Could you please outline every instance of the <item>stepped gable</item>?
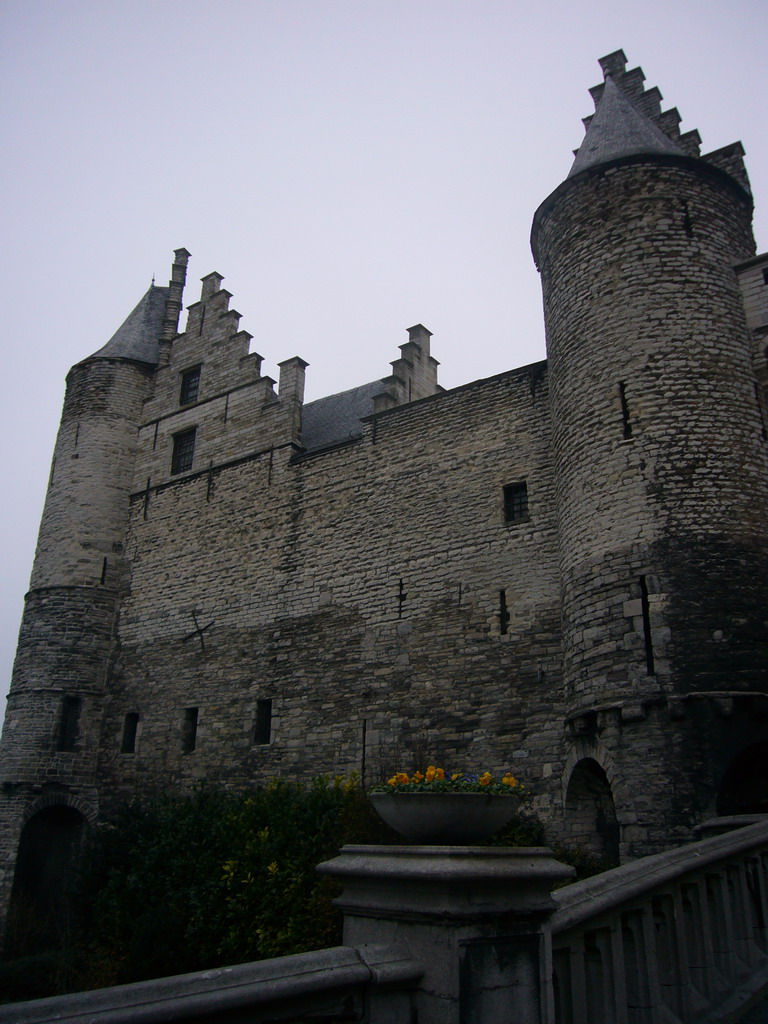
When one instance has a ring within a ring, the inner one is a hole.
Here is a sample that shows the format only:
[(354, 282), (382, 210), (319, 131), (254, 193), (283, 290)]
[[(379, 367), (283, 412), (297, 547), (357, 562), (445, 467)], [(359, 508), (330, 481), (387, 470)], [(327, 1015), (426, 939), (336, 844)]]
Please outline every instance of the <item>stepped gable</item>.
[(592, 91), (596, 105), (595, 114), (585, 119), (587, 131), (582, 145), (576, 152), (576, 157), (568, 177), (572, 177), (587, 169), (632, 155), (656, 153), (681, 156), (686, 154), (685, 150), (654, 122), (640, 107), (636, 101), (644, 96), (653, 96), (653, 107), (660, 107), (658, 90), (643, 93), (634, 102), (621, 86), (622, 78), (628, 78), (633, 81), (632, 73), (619, 76), (618, 83), (608, 71), (603, 85)]
[(384, 392), (386, 388), (385, 381), (378, 380), (308, 403), (303, 407), (302, 418), (302, 443), (304, 448), (310, 452), (344, 443), (361, 437), (363, 430), (361, 420), (374, 413), (374, 397)]
[(595, 113), (584, 118), (586, 133), (582, 146), (574, 151), (575, 159), (567, 178), (571, 178), (584, 171), (627, 157), (642, 155), (694, 156), (728, 174), (741, 188), (750, 194), (750, 184), (743, 160), (744, 150), (739, 141), (707, 154), (700, 152), (701, 137), (697, 130), (680, 133), (681, 116), (676, 108), (661, 110), (662, 93), (655, 87), (644, 89), (645, 75), (640, 67), (626, 71), (626, 58), (622, 50), (617, 50), (599, 60), (605, 81), (589, 90), (595, 104)]
[(89, 358), (119, 358), (157, 365), (159, 358), (159, 339), (162, 331), (169, 291), (169, 287), (158, 287), (153, 284), (121, 326), (104, 346)]

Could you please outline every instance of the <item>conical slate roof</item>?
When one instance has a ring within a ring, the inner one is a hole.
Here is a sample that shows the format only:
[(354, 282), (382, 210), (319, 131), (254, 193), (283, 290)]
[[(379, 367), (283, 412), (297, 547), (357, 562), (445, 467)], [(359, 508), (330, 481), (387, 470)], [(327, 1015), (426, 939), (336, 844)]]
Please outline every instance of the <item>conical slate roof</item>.
[(569, 174), (569, 178), (585, 170), (626, 156), (646, 154), (661, 154), (684, 155), (684, 151), (641, 111), (632, 102), (608, 74), (605, 80), (603, 92)]
[(104, 346), (89, 358), (122, 358), (156, 365), (158, 361), (158, 344), (162, 329), (166, 302), (169, 292), (168, 287), (158, 287), (153, 284), (121, 326)]

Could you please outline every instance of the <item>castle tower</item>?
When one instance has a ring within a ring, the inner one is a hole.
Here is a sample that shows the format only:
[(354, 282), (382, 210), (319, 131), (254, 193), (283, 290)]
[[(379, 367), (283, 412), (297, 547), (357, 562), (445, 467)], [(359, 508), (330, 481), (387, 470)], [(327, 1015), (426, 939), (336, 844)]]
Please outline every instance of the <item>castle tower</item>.
[(628, 70), (620, 50), (600, 60), (605, 82), (591, 90), (596, 106), (569, 176), (536, 211), (532, 234), (532, 249), (542, 277), (551, 393), (561, 571), (566, 723), (571, 768), (588, 760), (611, 783), (627, 855), (676, 840), (674, 830), (662, 831), (661, 819), (679, 823), (681, 832), (715, 811), (714, 800), (729, 761), (749, 738), (755, 743), (764, 727), (755, 716), (768, 669), (765, 611), (768, 606), (768, 555), (764, 530), (768, 505), (768, 458), (756, 394), (750, 341), (734, 265), (753, 256), (751, 198), (739, 144), (700, 157), (697, 132), (680, 135), (677, 110), (661, 111), (659, 90), (644, 90), (642, 70)]
[[(70, 370), (28, 595), (26, 599), (0, 751), (0, 835), (0, 896), (8, 896), (21, 835), (20, 875), (27, 831), (32, 842), (72, 843), (84, 819), (96, 817), (98, 799), (95, 774), (103, 699), (119, 601), (126, 583), (123, 553), (138, 426), (162, 351), (176, 333), (188, 253), (182, 249), (177, 251), (169, 288), (151, 286), (129, 317), (105, 346)], [(31, 859), (45, 859), (45, 852), (38, 849)]]

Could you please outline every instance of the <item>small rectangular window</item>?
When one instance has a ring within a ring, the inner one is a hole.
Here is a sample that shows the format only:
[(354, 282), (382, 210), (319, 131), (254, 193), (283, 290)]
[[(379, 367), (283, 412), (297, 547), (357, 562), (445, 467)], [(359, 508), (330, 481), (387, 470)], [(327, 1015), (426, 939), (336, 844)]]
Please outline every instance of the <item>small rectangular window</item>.
[(626, 390), (626, 382), (620, 382), (618, 387), (622, 418), (623, 438), (627, 440), (632, 438), (632, 426), (629, 407)]
[(527, 485), (525, 481), (505, 485), (503, 490), (504, 502), (504, 512), (506, 522), (518, 522), (525, 521), (529, 519)]
[(651, 627), (649, 593), (646, 576), (640, 576), (639, 581), (641, 596), (641, 606), (643, 622), (644, 645), (647, 675), (655, 675), (655, 664), (652, 632)]
[(62, 702), (60, 715), (57, 745), (59, 751), (72, 752), (76, 750), (79, 736), (79, 727), (82, 702), (81, 698), (75, 696), (65, 695)]
[(506, 590), (503, 589), (499, 591), (499, 626), (501, 635), (507, 635), (510, 621), (510, 617), (506, 595)]
[(254, 732), (254, 744), (269, 744), (271, 740), (272, 699), (261, 699), (257, 701), (256, 720)]
[(182, 373), (181, 377), (180, 396), (179, 400), (181, 405), (188, 405), (197, 401), (199, 393), (199, 388), (201, 372), (201, 366), (198, 365)]
[(184, 715), (182, 723), (182, 752), (185, 754), (195, 751), (198, 720), (198, 707), (184, 709)]
[(121, 749), (121, 753), (135, 753), (136, 747), (137, 730), (139, 721), (139, 713), (127, 713), (124, 718), (123, 731)]
[(173, 436), (173, 448), (171, 468), (171, 474), (175, 475), (192, 469), (195, 444), (196, 430), (196, 426)]

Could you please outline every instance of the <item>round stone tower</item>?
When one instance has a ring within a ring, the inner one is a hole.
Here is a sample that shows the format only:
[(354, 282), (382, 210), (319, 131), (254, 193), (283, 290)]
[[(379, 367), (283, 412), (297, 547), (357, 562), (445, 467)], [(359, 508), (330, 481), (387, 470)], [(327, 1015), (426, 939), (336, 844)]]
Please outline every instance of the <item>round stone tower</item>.
[[(0, 906), (12, 880), (19, 839), (26, 824), (55, 840), (59, 818), (70, 833), (79, 821), (95, 815), (99, 800), (96, 773), (103, 698), (119, 600), (124, 584), (123, 552), (137, 438), (143, 403), (150, 393), (156, 366), (177, 329), (188, 252), (178, 249), (169, 288), (151, 287), (108, 344), (70, 370), (28, 595), (26, 599), (0, 749), (0, 809), (2, 845), (0, 852)], [(54, 813), (53, 821), (34, 824), (36, 816)], [(45, 851), (37, 850), (30, 857), (45, 860)]]
[(678, 820), (682, 832), (715, 809), (715, 796), (728, 763), (744, 742), (733, 716), (754, 719), (756, 694), (767, 690), (768, 520), (768, 459), (751, 358), (751, 347), (734, 264), (752, 256), (751, 200), (739, 144), (700, 158), (696, 131), (680, 136), (677, 111), (661, 112), (658, 89), (644, 91), (642, 70), (628, 71), (621, 50), (601, 60), (606, 81), (591, 91), (597, 106), (569, 176), (541, 206), (533, 219), (532, 247), (542, 277), (551, 395), (560, 546), (567, 741), (571, 765), (591, 757), (611, 781), (627, 854), (658, 846), (653, 820)]

